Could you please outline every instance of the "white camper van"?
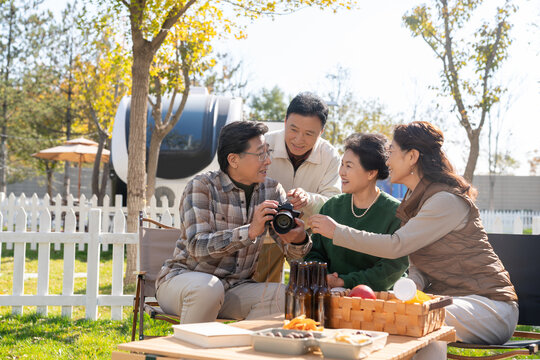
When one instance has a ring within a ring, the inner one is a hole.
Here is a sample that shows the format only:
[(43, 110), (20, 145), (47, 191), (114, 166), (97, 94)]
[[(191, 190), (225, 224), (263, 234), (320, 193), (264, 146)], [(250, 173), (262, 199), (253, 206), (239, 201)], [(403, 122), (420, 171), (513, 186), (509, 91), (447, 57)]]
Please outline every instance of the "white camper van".
[[(183, 112), (177, 124), (163, 140), (160, 150), (157, 172), (155, 196), (159, 203), (161, 197), (165, 195), (169, 198), (169, 206), (173, 206), (176, 200), (180, 198), (187, 182), (200, 172), (219, 169), (216, 153), (219, 133), (223, 126), (231, 122), (242, 120), (242, 99), (212, 95), (204, 88), (191, 88), (191, 90)], [(131, 98), (126, 96), (121, 102), (118, 108), (113, 129), (111, 150), (112, 176), (114, 180), (116, 193), (127, 193), (126, 188), (128, 169), (128, 141)], [(154, 121), (149, 104), (147, 116), (148, 121), (147, 136), (147, 150), (149, 147), (151, 135), (150, 127)], [(165, 115), (170, 105), (170, 98), (163, 98), (162, 114)], [(282, 128), (283, 123), (279, 122), (266, 123), (269, 127), (270, 131)], [(181, 100), (178, 96), (173, 106), (177, 109)]]

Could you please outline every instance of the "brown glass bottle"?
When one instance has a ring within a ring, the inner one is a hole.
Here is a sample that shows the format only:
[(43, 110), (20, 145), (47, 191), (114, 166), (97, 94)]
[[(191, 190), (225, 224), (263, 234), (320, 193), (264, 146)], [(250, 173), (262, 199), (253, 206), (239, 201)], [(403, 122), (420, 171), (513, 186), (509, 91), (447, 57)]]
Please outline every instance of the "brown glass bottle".
[(285, 290), (285, 319), (290, 320), (294, 317), (294, 295), (296, 291), (297, 283), (298, 265), (298, 261), (291, 261), (290, 266), (290, 273), (288, 285)]
[(308, 265), (304, 262), (299, 264), (299, 268), (297, 282), (297, 286), (296, 291), (294, 297), (294, 317), (305, 315), (307, 319), (312, 317), (311, 310), (312, 294), (311, 289), (307, 286), (308, 282), (308, 270), (307, 272)]
[(319, 286), (315, 295), (314, 296), (317, 307), (313, 317), (316, 321), (320, 322), (321, 326), (327, 327), (329, 323), (330, 313), (330, 290), (328, 286), (327, 279), (327, 263), (319, 263), (319, 273), (318, 282)]
[(313, 262), (310, 262), (310, 288), (313, 294), (311, 307), (312, 307), (311, 313), (312, 313), (314, 317), (316, 312), (317, 307), (317, 303), (315, 294), (316, 294), (319, 287), (319, 271), (320, 263), (315, 261), (311, 261)]
[(306, 273), (307, 281), (305, 285), (310, 288), (311, 280), (311, 275), (312, 261), (308, 261), (310, 262), (305, 262), (306, 266), (307, 265), (306, 269)]

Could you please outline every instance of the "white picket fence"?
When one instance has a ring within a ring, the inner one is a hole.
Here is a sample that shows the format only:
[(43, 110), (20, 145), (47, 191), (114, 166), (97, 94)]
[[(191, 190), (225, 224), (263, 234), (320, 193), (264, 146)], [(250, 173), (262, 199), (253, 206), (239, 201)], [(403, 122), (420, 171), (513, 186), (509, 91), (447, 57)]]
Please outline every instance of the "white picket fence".
[(487, 210), (482, 210), (480, 213), (483, 225), (488, 233), (502, 233), (523, 234), (524, 230), (532, 229), (532, 234), (540, 234), (540, 211), (516, 210), (512, 211), (508, 210), (497, 210), (493, 211)]
[[(27, 226), (30, 231), (36, 231), (39, 220), (39, 214), (46, 209), (51, 213), (52, 219), (52, 227), (56, 233), (62, 231), (62, 221), (57, 221), (57, 219), (61, 219), (68, 211), (73, 210), (76, 215), (76, 229), (81, 232), (87, 231), (88, 225), (88, 214), (91, 209), (100, 209), (102, 213), (102, 232), (112, 232), (112, 218), (119, 209), (127, 216), (127, 208), (122, 206), (123, 199), (122, 195), (116, 195), (112, 205), (108, 195), (104, 196), (103, 206), (97, 206), (97, 197), (94, 195), (88, 200), (83, 193), (79, 199), (75, 199), (71, 194), (67, 196), (66, 204), (63, 206), (63, 199), (59, 193), (54, 197), (52, 202), (47, 194), (41, 199), (34, 193), (30, 198), (23, 194), (17, 197), (12, 193), (6, 197), (4, 192), (0, 192), (0, 211), (3, 215), (4, 220), (0, 225), (6, 227), (8, 231), (12, 231), (15, 223), (15, 216), (18, 210), (22, 208), (27, 212), (28, 216)], [(164, 196), (160, 199), (162, 206), (157, 205), (157, 200), (153, 197), (148, 205), (145, 209), (145, 215), (151, 218), (159, 221), (167, 225), (174, 226), (179, 223), (179, 198), (173, 206), (174, 207), (163, 206), (163, 204), (168, 204), (168, 198)]]
[[(118, 210), (114, 217), (113, 233), (101, 233), (101, 209), (91, 209), (89, 213), (88, 232), (76, 232), (76, 217), (73, 210), (68, 210), (66, 214), (63, 232), (51, 232), (52, 228), (51, 214), (47, 209), (41, 210), (39, 218), (39, 228), (35, 231), (27, 231), (27, 213), (22, 207), (17, 211), (14, 231), (0, 232), (0, 243), (12, 243), (14, 248), (13, 261), (13, 286), (11, 295), (0, 295), (0, 306), (11, 306), (13, 314), (21, 314), (24, 306), (37, 306), (37, 312), (46, 316), (48, 306), (62, 306), (62, 316), (72, 317), (73, 306), (85, 306), (87, 319), (97, 320), (98, 306), (111, 306), (111, 318), (119, 321), (122, 317), (122, 306), (131, 306), (133, 301), (133, 295), (123, 295), (123, 286), (124, 247), (128, 244), (138, 244), (138, 233), (125, 233), (125, 217), (122, 211)], [(111, 295), (105, 295), (99, 294), (100, 244), (112, 244), (113, 252), (112, 256), (113, 262), (112, 286)], [(58, 247), (63, 244), (63, 275), (62, 294), (49, 294), (49, 272), (51, 243)], [(24, 294), (26, 243), (38, 248), (37, 294)], [(87, 250), (86, 294), (74, 294), (75, 262), (76, 244), (86, 244)], [(0, 224), (3, 216), (0, 212)]]
[[(122, 196), (116, 196), (114, 204), (110, 205), (110, 198), (105, 195), (104, 206), (98, 207), (95, 195), (89, 200), (83, 195), (77, 200), (70, 195), (66, 201), (66, 205), (62, 205), (62, 198), (59, 194), (51, 201), (47, 194), (41, 199), (35, 194), (29, 198), (23, 194), (17, 197), (13, 193), (6, 197), (4, 193), (0, 193), (0, 257), (3, 244), (7, 250), (14, 250), (13, 261), (13, 279), (12, 294), (0, 294), (0, 306), (11, 306), (13, 313), (20, 314), (24, 306), (36, 306), (39, 313), (47, 315), (47, 306), (62, 306), (62, 316), (72, 317), (72, 306), (85, 306), (87, 319), (97, 319), (97, 306), (111, 306), (111, 318), (117, 320), (122, 318), (122, 306), (132, 306), (134, 295), (123, 295), (124, 248), (128, 244), (138, 244), (138, 234), (125, 233), (127, 210), (122, 204)], [(50, 251), (61, 251), (63, 246), (63, 275), (62, 294), (48, 294)], [(178, 204), (171, 208), (167, 207), (168, 203), (166, 198), (161, 199), (163, 206), (158, 207), (154, 197), (145, 211), (145, 216), (155, 219), (167, 225), (173, 226), (179, 222)], [(112, 245), (113, 270), (111, 295), (98, 294), (100, 251), (108, 251)], [(29, 249), (38, 251), (38, 267), (37, 274), (25, 273), (26, 244), (30, 244)], [(75, 273), (75, 255), (77, 251), (87, 251), (87, 272), (82, 274)], [(30, 276), (37, 276), (37, 294), (24, 294), (24, 281)], [(86, 294), (74, 294), (74, 279), (81, 276), (86, 278)]]

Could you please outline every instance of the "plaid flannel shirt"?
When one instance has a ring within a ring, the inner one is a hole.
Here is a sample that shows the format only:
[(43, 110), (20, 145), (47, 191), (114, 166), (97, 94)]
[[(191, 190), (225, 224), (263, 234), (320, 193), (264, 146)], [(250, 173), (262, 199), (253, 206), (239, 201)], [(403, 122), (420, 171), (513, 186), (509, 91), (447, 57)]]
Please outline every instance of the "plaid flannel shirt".
[[(180, 212), (180, 224), (181, 234), (174, 251), (173, 257), (165, 262), (156, 280), (156, 288), (165, 281), (184, 272), (197, 271), (214, 275), (220, 279), (226, 289), (244, 282), (252, 281), (262, 244), (264, 235), (259, 236), (254, 240), (250, 240), (248, 236), (249, 225), (252, 220), (255, 207), (266, 200), (275, 200), (281, 203), (286, 201), (286, 194), (282, 186), (275, 180), (269, 178), (255, 186), (248, 211), (246, 211), (245, 193), (235, 185), (227, 174), (221, 171), (211, 171), (197, 176), (187, 184), (182, 197)], [(299, 259), (309, 252), (312, 244), (310, 240), (303, 245), (284, 244), (273, 230), (269, 228), (269, 232), (288, 258)]]

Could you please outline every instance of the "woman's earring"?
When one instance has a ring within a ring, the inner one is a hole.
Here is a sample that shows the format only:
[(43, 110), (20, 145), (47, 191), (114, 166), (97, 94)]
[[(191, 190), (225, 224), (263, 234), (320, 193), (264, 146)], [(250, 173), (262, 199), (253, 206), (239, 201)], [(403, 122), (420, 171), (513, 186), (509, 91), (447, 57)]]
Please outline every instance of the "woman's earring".
[(414, 172), (412, 171), (411, 170), (410, 175), (414, 175)]

